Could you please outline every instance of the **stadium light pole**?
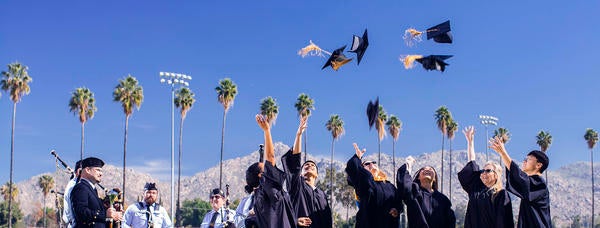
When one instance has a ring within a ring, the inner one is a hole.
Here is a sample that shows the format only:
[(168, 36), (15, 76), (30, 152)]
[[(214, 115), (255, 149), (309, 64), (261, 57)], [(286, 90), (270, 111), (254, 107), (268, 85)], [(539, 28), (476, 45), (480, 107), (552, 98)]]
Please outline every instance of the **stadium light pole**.
[(496, 126), (498, 121), (498, 118), (493, 116), (485, 115), (479, 115), (480, 123), (484, 125), (485, 126), (486, 136), (485, 140), (486, 140), (485, 146), (486, 150), (486, 162), (489, 161), (488, 143), (489, 143), (488, 127), (489, 125), (493, 125)]
[(189, 81), (191, 81), (192, 77), (188, 75), (176, 73), (166, 72), (160, 72), (159, 75), (161, 84), (166, 84), (170, 87), (171, 91), (171, 202), (170, 200), (171, 206), (171, 218), (175, 218), (175, 210), (174, 212), (175, 204), (175, 190), (174, 163), (175, 158), (174, 147), (174, 109), (175, 89), (176, 85), (183, 87), (189, 86)]

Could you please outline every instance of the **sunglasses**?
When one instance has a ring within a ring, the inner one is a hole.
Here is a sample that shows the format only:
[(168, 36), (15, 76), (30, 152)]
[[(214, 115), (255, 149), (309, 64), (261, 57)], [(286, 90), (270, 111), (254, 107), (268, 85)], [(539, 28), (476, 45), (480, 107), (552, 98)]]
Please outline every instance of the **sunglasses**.
[(482, 173), (487, 173), (496, 172), (492, 169), (484, 169), (483, 168)]
[(378, 163), (374, 161), (372, 162), (367, 162), (363, 163), (363, 166), (368, 166), (372, 164), (376, 164)]
[(218, 195), (213, 195), (215, 196), (211, 196), (210, 199), (217, 199), (224, 198), (222, 196)]

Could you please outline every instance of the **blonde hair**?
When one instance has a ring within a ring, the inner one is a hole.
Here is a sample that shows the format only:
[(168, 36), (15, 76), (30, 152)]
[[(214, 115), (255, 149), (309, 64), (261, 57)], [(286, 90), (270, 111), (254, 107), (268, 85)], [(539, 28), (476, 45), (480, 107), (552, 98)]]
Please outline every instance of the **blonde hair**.
[(502, 166), (497, 163), (492, 161), (487, 161), (489, 162), (485, 163), (484, 168), (489, 165), (491, 165), (493, 168), (494, 172), (496, 175), (497, 176), (496, 183), (490, 187), (494, 190), (494, 195), (498, 193), (499, 191), (503, 189), (502, 180), (503, 172), (504, 170)]
[(377, 168), (378, 169), (371, 169), (371, 171), (370, 171), (375, 181), (382, 182), (380, 181), (385, 181), (387, 180), (387, 176), (384, 172)]

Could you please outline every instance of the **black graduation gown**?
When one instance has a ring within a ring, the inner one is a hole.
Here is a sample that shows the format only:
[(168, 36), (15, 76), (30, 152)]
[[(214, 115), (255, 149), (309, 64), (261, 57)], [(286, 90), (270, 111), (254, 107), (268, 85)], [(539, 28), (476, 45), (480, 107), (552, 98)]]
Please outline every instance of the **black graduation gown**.
[(467, 192), (469, 200), (468, 203), (465, 218), (465, 228), (492, 227), (500, 228), (509, 227), (514, 227), (512, 208), (512, 203), (507, 191), (503, 189), (498, 192), (494, 198), (492, 190), (484, 185), (480, 178), (480, 169), (475, 161), (470, 161), (465, 166), (458, 174), (459, 181), (463, 189)]
[(296, 228), (296, 218), (287, 189), (286, 182), (289, 183), (289, 179), (287, 174), (275, 167), (269, 162), (265, 162), (264, 168), (264, 172), (260, 181), (259, 187), (256, 191), (254, 208), (258, 222), (258, 227), (265, 228), (269, 227), (276, 228)]
[(507, 190), (521, 199), (517, 225), (517, 227), (552, 227), (550, 211), (550, 205), (549, 192), (545, 181), (541, 176), (537, 175), (529, 176), (519, 168), (517, 164), (513, 161), (510, 166), (510, 171), (506, 169), (507, 177)]
[(356, 223), (355, 227), (390, 227), (397, 228), (399, 224), (399, 217), (392, 217), (389, 213), (392, 208), (396, 208), (400, 213), (401, 209), (399, 199), (396, 195), (396, 187), (388, 181), (374, 181), (372, 174), (362, 166), (361, 161), (355, 154), (348, 162), (345, 170), (348, 176), (348, 184), (354, 187), (356, 193), (359, 199), (359, 209), (356, 215)]
[(98, 196), (97, 192), (92, 187), (86, 180), (82, 180), (76, 184), (71, 192), (70, 198), (71, 196), (72, 209), (75, 215), (76, 223), (77, 228), (81, 227), (85, 227), (102, 228), (107, 227), (105, 223), (106, 215), (106, 207), (105, 209), (102, 200)]
[(454, 212), (451, 208), (451, 202), (446, 196), (436, 190), (432, 192), (420, 187), (418, 183), (413, 182), (411, 177), (407, 170), (406, 164), (403, 164), (397, 171), (398, 194), (407, 206), (407, 211), (408, 223), (410, 228), (427, 228), (450, 227), (454, 228), (456, 223)]
[(306, 183), (304, 178), (301, 174), (302, 169), (301, 164), (301, 154), (293, 154), (291, 150), (282, 156), (282, 163), (284, 164), (285, 172), (289, 175), (291, 175), (290, 182), (290, 187), (289, 191), (292, 204), (296, 213), (297, 217), (309, 217), (312, 223), (310, 227), (318, 228), (323, 227), (332, 227), (332, 216), (330, 207), (327, 200), (326, 195), (323, 191), (317, 188), (314, 189)]

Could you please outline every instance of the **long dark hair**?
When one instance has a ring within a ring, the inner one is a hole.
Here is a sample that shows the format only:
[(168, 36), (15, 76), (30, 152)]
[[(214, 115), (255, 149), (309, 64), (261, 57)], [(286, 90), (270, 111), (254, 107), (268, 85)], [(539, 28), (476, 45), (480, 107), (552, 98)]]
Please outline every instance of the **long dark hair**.
[(413, 182), (419, 184), (419, 187), (421, 184), (419, 178), (420, 172), (426, 168), (428, 167), (432, 169), (433, 169), (435, 175), (434, 176), (434, 180), (432, 184), (432, 189), (436, 191), (438, 190), (438, 185), (437, 181), (438, 181), (437, 171), (431, 166), (426, 166), (421, 168), (415, 173), (414, 177)]

